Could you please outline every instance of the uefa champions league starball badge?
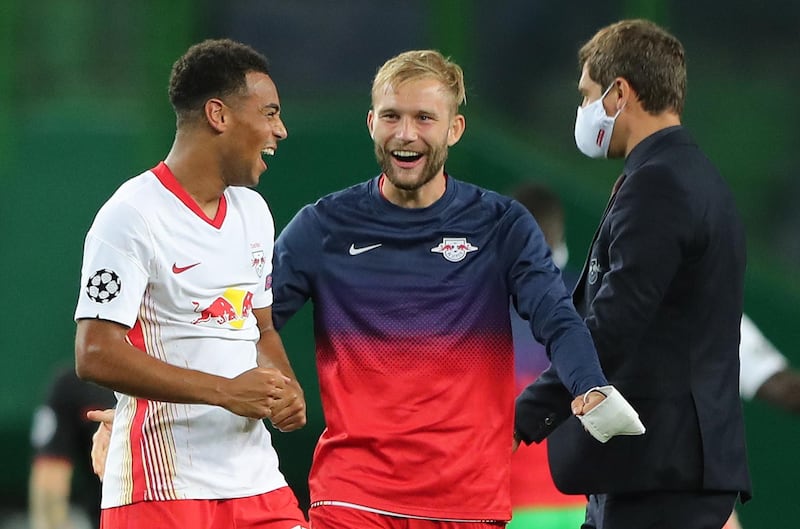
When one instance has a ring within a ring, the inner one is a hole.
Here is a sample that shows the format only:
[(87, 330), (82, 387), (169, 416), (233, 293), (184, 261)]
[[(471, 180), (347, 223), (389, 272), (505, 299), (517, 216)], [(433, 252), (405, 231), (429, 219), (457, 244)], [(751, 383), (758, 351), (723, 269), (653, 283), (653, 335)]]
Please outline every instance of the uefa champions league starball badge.
[(86, 285), (86, 295), (93, 301), (99, 303), (108, 303), (117, 297), (121, 291), (121, 280), (117, 274), (113, 271), (108, 269), (100, 269), (93, 274), (89, 279)]

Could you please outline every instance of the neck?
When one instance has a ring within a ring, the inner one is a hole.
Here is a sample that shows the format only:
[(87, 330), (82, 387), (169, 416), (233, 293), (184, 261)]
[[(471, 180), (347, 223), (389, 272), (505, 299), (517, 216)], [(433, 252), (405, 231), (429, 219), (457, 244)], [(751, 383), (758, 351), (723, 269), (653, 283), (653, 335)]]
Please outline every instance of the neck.
[(218, 168), (219, 164), (213, 155), (213, 149), (208, 148), (204, 141), (200, 141), (186, 133), (178, 131), (171, 149), (164, 161), (180, 184), (207, 214), (211, 209), (215, 213), (221, 196), (227, 187)]
[(429, 207), (442, 197), (446, 189), (446, 177), (442, 169), (434, 178), (417, 189), (411, 190), (407, 190), (399, 188), (393, 184), (384, 174), (380, 180), (380, 190), (382, 194), (389, 202), (400, 207), (412, 209), (417, 209)]
[(681, 124), (679, 115), (670, 111), (655, 115), (653, 115), (643, 112), (643, 116), (636, 124), (630, 128), (630, 134), (626, 143), (625, 156), (626, 158), (630, 153), (641, 141), (660, 130)]

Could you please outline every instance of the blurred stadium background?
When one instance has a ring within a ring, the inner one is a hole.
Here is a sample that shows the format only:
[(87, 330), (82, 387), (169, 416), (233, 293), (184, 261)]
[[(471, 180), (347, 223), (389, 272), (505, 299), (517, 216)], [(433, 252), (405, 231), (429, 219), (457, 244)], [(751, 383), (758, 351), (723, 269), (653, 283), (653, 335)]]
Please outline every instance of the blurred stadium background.
[[(253, 45), (270, 57), (289, 133), (258, 189), (269, 200), (279, 230), (301, 206), (327, 193), (378, 173), (365, 123), (371, 77), (386, 58), (405, 49), (433, 47), (451, 56), (465, 68), (468, 86), (467, 133), (451, 153), (447, 168), (452, 175), (502, 192), (529, 178), (547, 182), (565, 198), (572, 266), (579, 267), (621, 163), (587, 161), (575, 150), (572, 134), (577, 96), (576, 50), (597, 28), (620, 18), (647, 17), (664, 25), (683, 40), (688, 55), (689, 91), (684, 122), (731, 183), (747, 226), (749, 253), (745, 308), (773, 342), (799, 366), (800, 248), (800, 183), (796, 155), (800, 147), (797, 94), (800, 83), (800, 4), (795, 0), (775, 0), (759, 7), (741, 0), (622, 0), (600, 3), (535, 0), (284, 1), (118, 0), (1, 0), (0, 7), (0, 181), (5, 192), (0, 217), (4, 230), (0, 271), (6, 294), (0, 305), (0, 351), (7, 357), (0, 375), (0, 449), (5, 458), (0, 478), (0, 527), (7, 527), (26, 506), (30, 420), (56, 366), (72, 363), (74, 331), (72, 316), (77, 295), (83, 237), (99, 206), (121, 182), (162, 160), (171, 144), (175, 121), (165, 91), (171, 64), (190, 44), (208, 37), (230, 37)], [(800, 506), (795, 498), (800, 420), (758, 403), (745, 404), (755, 499), (739, 511), (746, 529), (786, 526), (788, 520), (800, 520)], [(317, 394), (310, 310), (306, 309), (287, 326), (284, 341), (309, 398), (309, 425), (301, 432), (274, 435), (284, 471), (303, 502), (308, 502), (305, 481), (315, 440), (324, 425)]]

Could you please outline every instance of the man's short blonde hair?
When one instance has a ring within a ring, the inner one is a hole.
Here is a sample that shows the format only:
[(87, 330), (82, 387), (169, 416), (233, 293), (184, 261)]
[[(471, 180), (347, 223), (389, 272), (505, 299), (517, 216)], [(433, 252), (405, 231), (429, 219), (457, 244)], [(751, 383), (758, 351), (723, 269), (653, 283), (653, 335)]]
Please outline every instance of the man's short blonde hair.
[(372, 92), (373, 102), (376, 95), (387, 90), (395, 90), (404, 83), (420, 79), (434, 79), (440, 82), (451, 97), (453, 114), (457, 113), (460, 105), (466, 103), (466, 98), (463, 72), (461, 67), (435, 50), (413, 50), (404, 52), (386, 61), (377, 72), (373, 81)]

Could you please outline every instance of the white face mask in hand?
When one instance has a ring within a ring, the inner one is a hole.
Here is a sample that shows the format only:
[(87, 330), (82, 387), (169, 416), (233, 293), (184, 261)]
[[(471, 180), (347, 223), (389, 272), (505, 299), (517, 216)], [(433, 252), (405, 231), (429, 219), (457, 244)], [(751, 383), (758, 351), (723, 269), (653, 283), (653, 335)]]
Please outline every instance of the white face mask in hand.
[(613, 82), (598, 99), (588, 104), (584, 107), (578, 105), (574, 133), (577, 147), (585, 155), (592, 158), (607, 158), (608, 151), (615, 121), (624, 106), (618, 110), (614, 116), (608, 116), (603, 106), (603, 100), (614, 85)]
[(645, 433), (645, 428), (636, 411), (619, 392), (613, 386), (609, 385), (590, 389), (585, 395), (592, 391), (598, 391), (607, 396), (604, 400), (585, 414), (578, 417), (589, 434), (602, 443), (606, 443), (611, 438), (618, 435), (641, 435)]

